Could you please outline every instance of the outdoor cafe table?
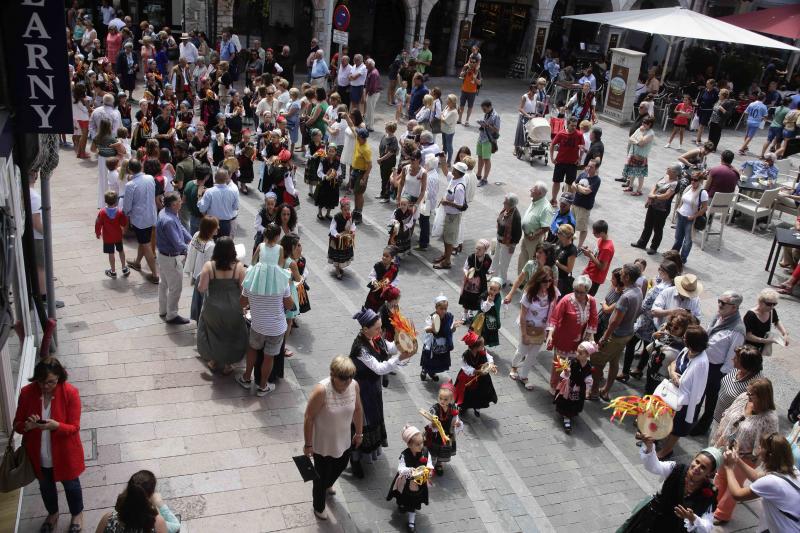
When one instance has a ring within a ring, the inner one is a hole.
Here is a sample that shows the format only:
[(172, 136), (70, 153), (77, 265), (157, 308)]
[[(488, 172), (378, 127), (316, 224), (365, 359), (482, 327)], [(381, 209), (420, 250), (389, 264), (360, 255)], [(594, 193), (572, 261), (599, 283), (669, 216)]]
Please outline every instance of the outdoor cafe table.
[(800, 249), (800, 232), (792, 228), (776, 228), (774, 238), (764, 271), (769, 271), (768, 285), (771, 285), (775, 270), (779, 259), (781, 255), (781, 250), (783, 246)]

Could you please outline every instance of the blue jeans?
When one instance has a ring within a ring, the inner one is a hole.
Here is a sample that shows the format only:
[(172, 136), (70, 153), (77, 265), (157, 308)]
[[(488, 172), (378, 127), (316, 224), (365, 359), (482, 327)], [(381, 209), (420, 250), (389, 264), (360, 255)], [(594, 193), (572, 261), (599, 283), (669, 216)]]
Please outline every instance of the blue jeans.
[(679, 213), (677, 213), (675, 235), (675, 240), (671, 250), (679, 250), (682, 261), (686, 263), (693, 244), (692, 237), (693, 220), (691, 220)]
[(420, 247), (427, 247), (430, 242), (430, 216), (420, 215), (419, 218), (419, 224), (420, 230), (418, 242)]
[[(53, 468), (49, 468), (41, 467), (42, 478), (38, 480), (41, 494), (44, 505), (49, 514), (58, 514), (59, 510), (56, 484), (53, 478)], [(78, 477), (72, 480), (66, 480), (61, 482), (64, 489), (70, 513), (73, 517), (79, 514), (84, 510), (81, 485)]]
[(453, 143), (454, 133), (446, 134), (448, 133), (442, 133), (443, 150), (446, 154), (448, 166), (450, 164), (454, 153), (453, 147)]

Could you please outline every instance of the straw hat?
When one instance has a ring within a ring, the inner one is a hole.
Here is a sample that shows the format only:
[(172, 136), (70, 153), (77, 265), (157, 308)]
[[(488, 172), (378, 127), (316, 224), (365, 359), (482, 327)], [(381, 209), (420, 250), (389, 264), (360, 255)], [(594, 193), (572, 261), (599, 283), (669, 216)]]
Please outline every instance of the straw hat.
[(698, 297), (703, 291), (703, 287), (702, 283), (698, 281), (697, 277), (693, 274), (685, 274), (674, 278), (674, 284), (678, 293), (687, 298)]

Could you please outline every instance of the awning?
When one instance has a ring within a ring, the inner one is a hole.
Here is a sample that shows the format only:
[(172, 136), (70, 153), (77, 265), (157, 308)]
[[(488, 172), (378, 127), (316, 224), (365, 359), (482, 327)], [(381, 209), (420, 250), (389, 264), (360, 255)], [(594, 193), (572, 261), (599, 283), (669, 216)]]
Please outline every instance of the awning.
[(719, 18), (718, 20), (749, 30), (776, 36), (789, 38), (795, 40), (800, 39), (800, 4), (796, 4), (743, 13)]
[(796, 51), (800, 49), (782, 42), (753, 32), (738, 26), (680, 7), (637, 10), (565, 16), (564, 19), (572, 19), (608, 25), (672, 38), (667, 40), (673, 42), (683, 38), (733, 43), (768, 48)]

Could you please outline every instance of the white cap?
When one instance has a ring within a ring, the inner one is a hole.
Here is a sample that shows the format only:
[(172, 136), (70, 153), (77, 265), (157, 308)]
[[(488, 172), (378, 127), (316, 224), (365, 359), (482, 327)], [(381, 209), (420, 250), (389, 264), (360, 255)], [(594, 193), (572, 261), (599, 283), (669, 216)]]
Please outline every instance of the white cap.
[(448, 302), (448, 298), (442, 293), (441, 293), (435, 298), (434, 303), (435, 305), (440, 303), (443, 302)]

